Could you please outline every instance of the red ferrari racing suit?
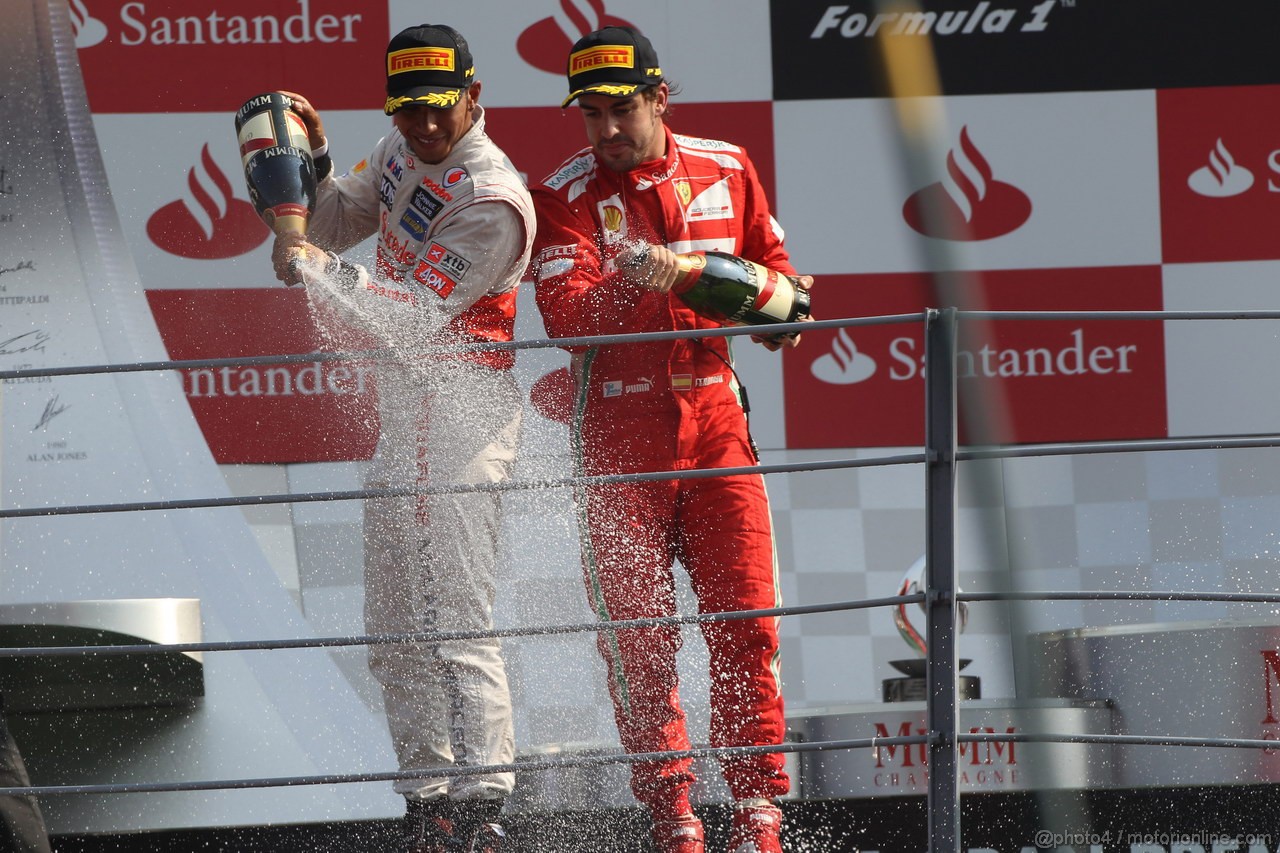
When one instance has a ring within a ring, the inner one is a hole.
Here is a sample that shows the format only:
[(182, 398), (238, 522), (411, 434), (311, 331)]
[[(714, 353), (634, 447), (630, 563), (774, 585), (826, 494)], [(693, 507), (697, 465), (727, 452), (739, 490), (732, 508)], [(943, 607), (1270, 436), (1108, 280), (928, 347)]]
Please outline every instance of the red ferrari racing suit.
[[(618, 251), (638, 243), (664, 244), (677, 252), (718, 249), (794, 274), (753, 165), (742, 148), (723, 142), (674, 135), (667, 129), (666, 156), (626, 173), (611, 172), (584, 148), (532, 191), (539, 222), (533, 261), (537, 301), (550, 336), (560, 337), (718, 327), (669, 294), (653, 292), (626, 280), (614, 266)], [(669, 616), (676, 609), (672, 562), (678, 559), (688, 573), (702, 613), (776, 607), (779, 601), (770, 513), (762, 476), (740, 476), (591, 486), (578, 493), (584, 572), (589, 598), (600, 620)], [(725, 337), (571, 349), (576, 398), (572, 438), (580, 474), (590, 475), (746, 466), (756, 462)], [(780, 744), (784, 734), (776, 618), (704, 624), (711, 664), (711, 743), (718, 746)], [(597, 643), (608, 667), (618, 729), (625, 749), (633, 753), (690, 747), (677, 687), (677, 626), (601, 632)], [(660, 819), (688, 811), (690, 760), (633, 764), (632, 790)], [(776, 797), (789, 790), (781, 754), (725, 760), (724, 775), (735, 798)]]
[[(430, 347), (512, 339), (517, 287), (527, 267), (535, 223), (530, 198), (517, 171), (486, 134), (483, 109), (476, 106), (472, 126), (440, 164), (418, 162), (398, 130), (379, 141), (372, 154), (345, 175), (323, 179), (307, 236), (320, 247), (343, 252), (374, 233), (378, 235), (373, 272), (345, 261), (342, 274), (307, 281), (308, 295), (398, 357), (378, 365), (380, 440), (366, 483), (369, 488), (432, 487), (493, 483), (509, 478), (517, 445), (523, 400), (511, 375), (512, 351), (431, 354)], [(365, 501), (365, 625), (371, 634), (490, 629), (502, 504), (499, 492), (437, 493)], [(458, 765), (510, 764), (514, 759), (511, 702), (498, 640), (490, 638), (435, 644), (389, 644), (370, 647), (370, 668), (381, 683), (389, 727), (402, 770), (419, 770)], [(396, 790), (412, 798), (501, 798), (513, 789), (513, 773), (497, 774), (398, 780)]]

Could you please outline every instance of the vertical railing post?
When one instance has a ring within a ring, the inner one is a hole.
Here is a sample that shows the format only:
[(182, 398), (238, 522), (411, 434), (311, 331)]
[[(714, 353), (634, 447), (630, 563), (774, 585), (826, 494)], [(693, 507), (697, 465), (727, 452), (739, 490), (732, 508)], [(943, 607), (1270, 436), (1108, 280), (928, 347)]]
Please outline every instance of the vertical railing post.
[(925, 348), (926, 378), (926, 483), (925, 487), (926, 559), (927, 728), (931, 739), (929, 744), (928, 827), (930, 853), (956, 853), (960, 848), (960, 817), (958, 784), (957, 617), (955, 557), (955, 471), (957, 436), (956, 367), (956, 309), (926, 311)]

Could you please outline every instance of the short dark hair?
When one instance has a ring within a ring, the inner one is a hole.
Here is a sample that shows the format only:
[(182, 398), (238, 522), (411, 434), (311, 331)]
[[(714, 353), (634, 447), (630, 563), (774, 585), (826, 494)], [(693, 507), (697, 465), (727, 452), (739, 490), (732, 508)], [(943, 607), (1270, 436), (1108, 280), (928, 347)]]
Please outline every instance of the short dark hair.
[[(679, 85), (663, 78), (660, 83), (644, 87), (637, 94), (641, 95), (648, 101), (652, 102), (656, 97), (656, 93), (659, 86), (664, 83), (668, 86), (669, 95), (674, 96), (680, 93)], [(669, 100), (666, 111), (664, 114), (664, 119), (669, 117), (674, 114), (674, 107)]]

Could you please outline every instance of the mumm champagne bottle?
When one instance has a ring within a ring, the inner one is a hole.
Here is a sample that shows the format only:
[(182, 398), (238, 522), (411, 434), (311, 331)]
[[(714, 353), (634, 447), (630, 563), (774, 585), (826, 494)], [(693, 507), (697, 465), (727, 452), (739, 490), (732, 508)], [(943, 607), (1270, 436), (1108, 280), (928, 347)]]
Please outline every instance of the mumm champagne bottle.
[(251, 201), (264, 222), (278, 235), (293, 234), (304, 235), (309, 217), (315, 207), (317, 178), (306, 128), (301, 118), (292, 111), (292, 99), (275, 92), (262, 94), (248, 100), (235, 114), (235, 124), (243, 167)]
[(748, 260), (725, 253), (709, 251), (677, 255), (682, 275), (671, 290), (691, 308), (702, 316), (731, 325), (761, 325), (796, 322), (810, 315), (810, 296), (808, 291), (800, 288), (792, 277)]

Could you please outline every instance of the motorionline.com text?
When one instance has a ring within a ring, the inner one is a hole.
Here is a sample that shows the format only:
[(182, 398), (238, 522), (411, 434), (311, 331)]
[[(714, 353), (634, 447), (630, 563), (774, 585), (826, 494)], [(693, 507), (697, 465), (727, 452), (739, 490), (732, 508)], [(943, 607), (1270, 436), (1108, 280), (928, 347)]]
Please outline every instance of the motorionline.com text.
[[(1126, 853), (1280, 853), (1280, 847), (1273, 846), (1270, 834), (1216, 832), (1202, 831), (1193, 832), (1159, 831), (1130, 832), (1115, 830), (1077, 832), (1056, 830), (1038, 830), (1033, 839), (1034, 847), (1024, 848), (1019, 853), (1038, 850), (1071, 851), (1086, 851), (1090, 853), (1112, 853), (1117, 850)], [(968, 853), (981, 853), (978, 849), (970, 848)]]

